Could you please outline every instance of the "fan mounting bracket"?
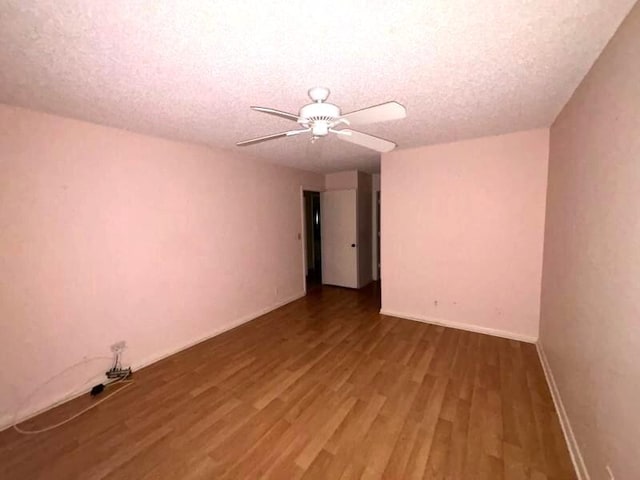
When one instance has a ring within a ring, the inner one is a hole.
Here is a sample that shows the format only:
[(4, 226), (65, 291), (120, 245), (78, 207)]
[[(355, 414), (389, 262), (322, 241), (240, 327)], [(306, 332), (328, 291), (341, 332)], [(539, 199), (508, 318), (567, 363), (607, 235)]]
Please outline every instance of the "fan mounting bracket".
[(320, 103), (325, 102), (330, 94), (330, 90), (325, 87), (315, 87), (308, 90), (308, 96), (315, 102)]

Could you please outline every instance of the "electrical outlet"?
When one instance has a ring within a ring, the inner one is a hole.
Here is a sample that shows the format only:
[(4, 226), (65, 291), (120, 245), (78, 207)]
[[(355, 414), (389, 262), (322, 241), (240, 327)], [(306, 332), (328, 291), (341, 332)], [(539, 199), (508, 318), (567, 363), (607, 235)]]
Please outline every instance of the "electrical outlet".
[(111, 351), (114, 353), (118, 353), (123, 351), (126, 347), (126, 342), (123, 340), (115, 343), (111, 345)]
[(606, 467), (606, 470), (609, 476), (609, 480), (615, 480), (615, 478), (611, 468), (608, 464)]

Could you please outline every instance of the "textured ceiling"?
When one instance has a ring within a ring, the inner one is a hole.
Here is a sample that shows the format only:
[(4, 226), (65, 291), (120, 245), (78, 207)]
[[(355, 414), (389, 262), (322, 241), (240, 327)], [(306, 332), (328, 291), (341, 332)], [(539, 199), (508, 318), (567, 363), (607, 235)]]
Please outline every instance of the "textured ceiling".
[[(634, 0), (563, 0), (299, 1), (39, 0), (1, 0), (0, 5), (0, 102), (7, 103), (165, 137), (234, 149), (235, 141), (296, 127), (288, 121), (248, 110), (254, 104), (294, 112), (307, 101), (306, 89), (318, 85), (332, 88), (331, 100), (347, 111), (393, 99), (407, 106), (408, 118), (361, 129), (396, 141), (402, 148), (507, 132), (550, 125), (633, 4)], [(312, 144), (300, 136), (271, 141), (241, 150), (276, 163), (325, 172), (357, 168), (367, 171), (379, 170), (378, 154), (330, 137)]]

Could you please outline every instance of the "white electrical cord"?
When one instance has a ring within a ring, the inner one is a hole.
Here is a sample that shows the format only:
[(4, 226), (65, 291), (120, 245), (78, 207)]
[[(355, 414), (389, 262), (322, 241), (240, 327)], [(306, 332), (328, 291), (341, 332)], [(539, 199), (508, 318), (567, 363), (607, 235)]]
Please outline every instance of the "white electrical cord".
[[(111, 360), (111, 357), (93, 357), (81, 361), (67, 368), (55, 375), (32, 391), (16, 411), (14, 415), (12, 428), (19, 433), (27, 435), (43, 433), (52, 430), (72, 421), (92, 409), (96, 407), (132, 384), (133, 380), (126, 380), (129, 374), (121, 379), (105, 384), (106, 387), (120, 383), (125, 383), (123, 387), (93, 403), (88, 407), (66, 419), (53, 425), (34, 430), (24, 430), (17, 425), (27, 420), (17, 421), (17, 417), (24, 407), (32, 398), (36, 393), (56, 379), (71, 370), (91, 360), (107, 359)], [(92, 379), (86, 382), (83, 386), (94, 380)]]

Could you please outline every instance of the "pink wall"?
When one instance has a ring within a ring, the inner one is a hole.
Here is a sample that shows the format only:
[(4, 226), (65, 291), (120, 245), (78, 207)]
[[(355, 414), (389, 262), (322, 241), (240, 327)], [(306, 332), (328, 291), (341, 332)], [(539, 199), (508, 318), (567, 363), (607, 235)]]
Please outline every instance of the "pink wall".
[[(0, 105), (0, 349), (3, 367), (0, 371), (0, 425), (7, 424), (21, 397), (59, 371), (87, 357), (110, 355), (109, 346), (120, 339), (128, 341), (127, 361), (135, 366), (150, 362), (303, 294), (302, 248), (297, 236), (301, 229), (301, 185), (323, 187), (323, 176), (257, 162), (243, 155), (149, 137), (77, 121)], [(78, 388), (78, 380), (102, 370), (106, 361), (96, 361), (56, 381), (26, 411), (42, 408)]]
[(331, 173), (325, 175), (325, 190), (333, 190), (356, 189), (358, 186), (358, 172), (354, 170), (350, 171)]
[(640, 479), (640, 241), (640, 3), (631, 12), (555, 122), (551, 130), (548, 203), (545, 243), (540, 339), (580, 452), (592, 479), (608, 479), (605, 466), (609, 464), (617, 479)]
[(381, 171), (382, 193), (381, 220), (382, 310), (391, 315), (443, 323), (464, 328), (534, 341), (538, 335), (539, 309), (548, 149), (548, 129), (541, 129), (498, 136), (398, 151), (383, 155)]

